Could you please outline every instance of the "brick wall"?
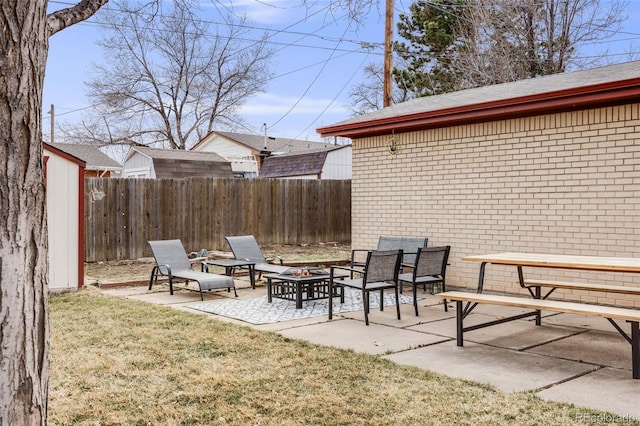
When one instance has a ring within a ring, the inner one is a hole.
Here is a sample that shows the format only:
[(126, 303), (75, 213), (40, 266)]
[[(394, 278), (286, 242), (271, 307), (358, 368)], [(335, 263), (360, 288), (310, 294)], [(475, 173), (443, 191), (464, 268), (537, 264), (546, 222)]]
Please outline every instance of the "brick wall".
[[(479, 264), (460, 260), (463, 256), (511, 251), (588, 255), (640, 257), (640, 140), (640, 104), (629, 105), (436, 129), (393, 135), (400, 144), (400, 151), (395, 155), (390, 154), (387, 147), (391, 135), (353, 140), (352, 220), (352, 244), (354, 248), (375, 248), (379, 235), (400, 236), (428, 236), (430, 245), (452, 245), (447, 279), (449, 285), (474, 289), (477, 283)], [(640, 279), (629, 274), (576, 273), (525, 268), (525, 276), (533, 278), (545, 277), (586, 282), (608, 282), (620, 285), (640, 285)], [(485, 289), (503, 292), (520, 292), (514, 267), (488, 265), (485, 277)], [(640, 299), (596, 293), (558, 292), (558, 296), (570, 299), (640, 307)]]

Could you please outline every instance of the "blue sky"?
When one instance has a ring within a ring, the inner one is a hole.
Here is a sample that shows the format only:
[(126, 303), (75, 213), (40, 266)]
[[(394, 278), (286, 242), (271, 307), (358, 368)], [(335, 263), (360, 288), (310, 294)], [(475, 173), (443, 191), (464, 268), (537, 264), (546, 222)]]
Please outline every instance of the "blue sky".
[[(267, 124), (269, 136), (314, 140), (320, 140), (315, 128), (336, 123), (351, 117), (351, 111), (346, 107), (350, 102), (349, 95), (352, 87), (363, 81), (363, 67), (369, 63), (382, 61), (384, 33), (383, 4), (366, 13), (363, 25), (350, 24), (344, 11), (327, 12), (327, 1), (322, 0), (302, 8), (300, 1), (280, 0), (239, 0), (223, 6), (238, 15), (246, 15), (257, 36), (265, 31), (271, 34), (272, 47), (277, 51), (272, 64), (274, 78), (264, 92), (247, 101), (241, 112), (247, 123), (247, 128), (238, 130), (246, 133), (263, 134), (263, 123)], [(50, 48), (46, 71), (43, 98), (43, 130), (48, 135), (50, 126), (50, 106), (54, 103), (56, 123), (71, 123), (79, 121), (90, 105), (85, 96), (85, 81), (90, 80), (92, 64), (102, 60), (102, 51), (95, 43), (101, 35), (100, 28), (93, 19), (88, 22), (77, 24), (53, 36), (50, 40)], [(631, 0), (628, 6), (629, 17), (622, 32), (616, 36), (616, 40), (607, 40), (589, 47), (593, 51), (609, 50), (612, 60), (616, 62), (627, 60), (624, 55), (633, 43), (640, 51), (640, 0)], [(395, 0), (396, 15), (408, 9), (411, 2), (406, 0)], [(50, 10), (68, 7), (71, 0), (50, 1)], [(209, 15), (209, 20), (217, 21), (213, 15)]]

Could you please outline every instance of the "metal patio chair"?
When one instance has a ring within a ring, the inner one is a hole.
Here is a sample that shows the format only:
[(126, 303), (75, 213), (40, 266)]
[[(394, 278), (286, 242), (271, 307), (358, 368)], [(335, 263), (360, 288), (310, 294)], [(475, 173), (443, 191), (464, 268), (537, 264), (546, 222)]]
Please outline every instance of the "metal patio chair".
[[(363, 307), (365, 319), (365, 324), (369, 326), (369, 296), (372, 291), (380, 291), (380, 310), (383, 311), (384, 307), (384, 290), (389, 289), (393, 289), (395, 293), (397, 316), (398, 320), (401, 320), (399, 294), (399, 284), (398, 277), (403, 255), (403, 250), (391, 250), (389, 251), (370, 251), (367, 255), (365, 265), (363, 270), (340, 266), (332, 266), (330, 270), (329, 292), (329, 303), (328, 318), (332, 320), (334, 287), (338, 286), (351, 288), (361, 290), (363, 301)], [(335, 270), (343, 270), (351, 272), (357, 272), (362, 274), (362, 278), (339, 279), (341, 278), (334, 279)], [(344, 302), (344, 292), (341, 292), (341, 303)]]
[[(443, 292), (446, 291), (445, 282), (446, 269), (450, 250), (450, 246), (443, 246), (439, 247), (419, 248), (414, 265), (402, 265), (406, 268), (412, 269), (412, 271), (400, 274), (398, 278), (400, 283), (400, 290), (405, 282), (412, 284), (414, 305), (416, 317), (418, 314), (417, 289), (418, 285), (422, 285), (425, 290), (427, 285), (431, 286), (432, 295), (434, 291), (434, 285), (441, 284)], [(449, 311), (445, 299), (444, 304), (445, 311)]]
[[(187, 285), (189, 281), (196, 281), (199, 286), (201, 300), (204, 300), (203, 295), (204, 290), (222, 289), (226, 288), (229, 291), (233, 288), (235, 296), (238, 297), (233, 279), (229, 276), (220, 275), (197, 271), (192, 270), (192, 265), (188, 258), (182, 242), (177, 239), (172, 240), (166, 240), (148, 241), (152, 251), (156, 264), (152, 270), (149, 285), (149, 290), (151, 290), (154, 283), (157, 283), (158, 276), (168, 276), (170, 293), (173, 296), (173, 283), (174, 279), (183, 279)], [(204, 268), (208, 270), (205, 263)]]
[[(414, 237), (394, 237), (380, 236), (378, 240), (377, 249), (379, 251), (396, 250), (403, 250), (403, 264), (414, 264), (419, 247), (427, 247), (428, 242), (428, 238)], [(352, 249), (351, 254), (350, 266), (353, 268), (361, 268), (365, 266), (364, 256), (370, 250), (360, 249)]]

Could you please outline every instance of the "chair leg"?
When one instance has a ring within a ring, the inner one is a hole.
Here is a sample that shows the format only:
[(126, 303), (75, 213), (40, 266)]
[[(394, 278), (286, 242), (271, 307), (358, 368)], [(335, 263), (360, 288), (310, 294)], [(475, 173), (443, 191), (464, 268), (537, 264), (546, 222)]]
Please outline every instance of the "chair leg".
[[(443, 299), (444, 307), (445, 312), (448, 312), (448, 308), (447, 301), (446, 299)], [(445, 280), (443, 278), (442, 283), (442, 292), (446, 292)]]
[(413, 286), (413, 302), (415, 311), (415, 315), (418, 316), (418, 311), (417, 292), (417, 284), (414, 283)]
[(156, 282), (157, 280), (157, 275), (156, 275), (159, 269), (158, 270), (158, 266), (154, 266), (152, 269), (150, 278), (148, 290), (151, 290), (155, 280)]
[[(380, 310), (381, 311), (383, 311), (384, 307), (384, 290), (380, 290), (379, 300)], [(397, 287), (396, 290), (397, 292)]]
[(369, 326), (368, 312), (369, 314), (369, 299), (368, 292), (364, 290), (363, 291), (363, 299), (364, 311), (365, 321), (365, 325)]
[(401, 318), (400, 306), (399, 297), (399, 290), (397, 285), (395, 288), (396, 307), (397, 313), (397, 319), (400, 320)]
[(170, 295), (173, 295), (173, 279), (172, 275), (169, 275), (169, 281)]
[(331, 279), (329, 282), (328, 292), (329, 290), (328, 301), (329, 299), (328, 308), (328, 319), (330, 320), (332, 319), (332, 315), (333, 295), (333, 285)]
[(364, 290), (362, 290), (363, 304), (364, 308), (367, 313), (369, 312), (369, 293)]

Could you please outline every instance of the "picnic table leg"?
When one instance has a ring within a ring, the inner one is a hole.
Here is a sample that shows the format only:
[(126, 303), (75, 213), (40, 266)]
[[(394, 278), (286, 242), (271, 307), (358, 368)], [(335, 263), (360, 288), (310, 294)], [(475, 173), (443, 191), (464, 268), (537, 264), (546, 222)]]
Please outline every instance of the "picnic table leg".
[(463, 314), (462, 301), (457, 299), (456, 304), (456, 312), (457, 334), (457, 346), (462, 347), (463, 345)]
[(631, 334), (632, 356), (632, 373), (633, 379), (640, 379), (640, 332), (639, 323), (636, 321), (631, 321)]
[[(517, 270), (518, 274), (519, 284), (521, 288), (527, 288), (524, 283), (524, 279), (522, 266), (517, 266)], [(536, 316), (535, 323), (537, 326), (541, 326), (541, 310), (536, 310)], [(540, 286), (536, 286), (535, 291), (532, 295), (534, 299), (541, 299)], [(531, 292), (530, 288), (529, 290), (530, 294)]]
[(477, 293), (482, 293), (483, 289), (483, 286), (485, 269), (487, 262), (482, 262), (480, 268), (479, 278), (478, 283)]

